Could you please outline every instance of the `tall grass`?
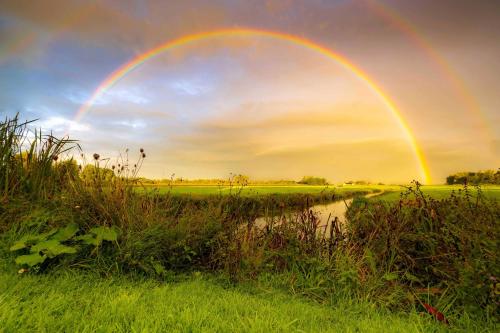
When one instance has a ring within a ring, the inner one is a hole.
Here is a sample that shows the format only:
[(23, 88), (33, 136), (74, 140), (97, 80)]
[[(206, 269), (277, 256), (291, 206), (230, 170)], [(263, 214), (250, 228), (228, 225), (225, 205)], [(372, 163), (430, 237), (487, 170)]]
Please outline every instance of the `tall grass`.
[(68, 166), (72, 166), (70, 161), (61, 162), (56, 168), (54, 164), (66, 153), (75, 148), (75, 142), (66, 138), (59, 139), (51, 135), (42, 135), (41, 130), (30, 130), (29, 125), (33, 122), (27, 121), (21, 122), (17, 115), (11, 119), (6, 118), (0, 125), (0, 201), (5, 201), (16, 195), (26, 195), (36, 198), (45, 198), (52, 195), (61, 186), (68, 171)]

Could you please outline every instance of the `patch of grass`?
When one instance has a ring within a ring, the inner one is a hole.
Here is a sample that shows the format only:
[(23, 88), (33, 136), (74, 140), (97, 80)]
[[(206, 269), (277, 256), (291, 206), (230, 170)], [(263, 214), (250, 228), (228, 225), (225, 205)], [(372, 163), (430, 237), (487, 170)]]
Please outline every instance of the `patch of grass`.
[[(447, 327), (434, 321), (429, 315), (422, 316), (414, 311), (407, 313), (393, 313), (375, 308), (367, 302), (357, 303), (351, 300), (344, 300), (331, 307), (309, 302), (301, 298), (288, 295), (271, 288), (225, 287), (211, 278), (194, 275), (185, 281), (166, 283), (123, 276), (104, 279), (95, 275), (66, 271), (59, 274), (18, 276), (6, 273), (0, 273), (0, 283), (2, 290), (0, 297), (0, 330), (7, 332), (57, 332), (66, 331), (105, 332), (109, 331), (118, 332), (243, 332), (357, 332), (434, 332), (447, 331)], [(469, 331), (475, 331), (479, 329), (465, 319), (459, 325)]]
[(237, 193), (243, 196), (258, 196), (272, 194), (317, 194), (332, 193), (334, 192), (340, 194), (348, 192), (370, 192), (379, 189), (375, 186), (351, 187), (321, 186), (311, 185), (282, 185), (278, 186), (270, 185), (249, 185), (242, 187), (233, 186), (201, 185), (176, 185), (174, 186), (157, 186), (137, 187), (136, 190), (142, 193), (146, 189), (156, 189), (159, 194), (164, 194), (169, 193), (173, 195), (183, 195), (187, 194), (196, 195), (228, 195)]
[[(452, 192), (458, 192), (463, 190), (463, 185), (425, 185), (420, 187), (420, 190), (426, 195), (433, 198), (438, 200), (448, 198)], [(407, 188), (401, 187), (392, 187), (391, 190), (379, 196), (374, 197), (373, 200), (382, 200), (390, 202), (398, 201), (400, 199), (401, 193), (405, 192)], [(481, 185), (481, 189), (485, 197), (500, 200), (500, 186), (496, 185)], [(475, 187), (468, 187), (474, 196), (476, 192)]]

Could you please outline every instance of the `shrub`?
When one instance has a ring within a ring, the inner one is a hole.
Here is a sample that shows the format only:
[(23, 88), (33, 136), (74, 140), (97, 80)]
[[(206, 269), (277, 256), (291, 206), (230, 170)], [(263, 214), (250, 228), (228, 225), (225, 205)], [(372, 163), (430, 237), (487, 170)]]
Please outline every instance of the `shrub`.
[(482, 309), (491, 314), (498, 314), (499, 297), (498, 292), (499, 285), (497, 280), (500, 275), (500, 261), (497, 254), (499, 246), (500, 232), (500, 210), (496, 201), (486, 199), (478, 188), (477, 196), (473, 197), (467, 187), (443, 200), (435, 200), (422, 194), (417, 184), (416, 188), (410, 188), (396, 204), (358, 202), (352, 205), (348, 212), (349, 221), (347, 238), (360, 256), (368, 251), (371, 255), (372, 271), (392, 272), (399, 282), (413, 288), (431, 288), (438, 295), (448, 290), (454, 296), (456, 305), (471, 309)]

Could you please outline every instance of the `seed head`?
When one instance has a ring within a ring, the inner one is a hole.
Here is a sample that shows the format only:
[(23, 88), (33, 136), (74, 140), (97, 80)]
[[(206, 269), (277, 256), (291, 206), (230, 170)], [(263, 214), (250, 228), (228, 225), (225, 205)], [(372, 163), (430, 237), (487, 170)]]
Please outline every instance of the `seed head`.
[(56, 161), (58, 160), (58, 155), (53, 155), (52, 158), (55, 162)]
[(142, 153), (142, 158), (145, 158), (146, 156), (146, 154), (144, 153)]
[(142, 148), (140, 148), (140, 153), (144, 153), (144, 149)]
[(96, 153), (94, 153), (93, 156), (94, 159), (97, 160), (99, 159), (100, 155)]
[(112, 165), (112, 170), (115, 170), (115, 165)]

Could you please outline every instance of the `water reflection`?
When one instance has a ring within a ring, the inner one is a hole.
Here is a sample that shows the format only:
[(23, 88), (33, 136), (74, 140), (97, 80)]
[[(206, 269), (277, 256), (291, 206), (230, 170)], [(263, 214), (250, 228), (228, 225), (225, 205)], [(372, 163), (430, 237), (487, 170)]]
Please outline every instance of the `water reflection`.
[[(338, 201), (326, 204), (316, 205), (310, 208), (313, 212), (317, 218), (319, 222), (319, 226), (318, 231), (323, 232), (325, 227), (327, 228), (326, 233), (329, 233), (329, 229), (331, 225), (331, 221), (337, 218), (340, 226), (345, 223), (345, 213), (348, 206), (352, 203), (353, 199), (348, 199), (344, 201)], [(280, 217), (260, 217), (255, 220), (255, 225), (258, 227), (263, 227), (271, 222), (278, 223), (284, 217), (282, 216)], [(292, 217), (293, 213), (290, 214)]]

